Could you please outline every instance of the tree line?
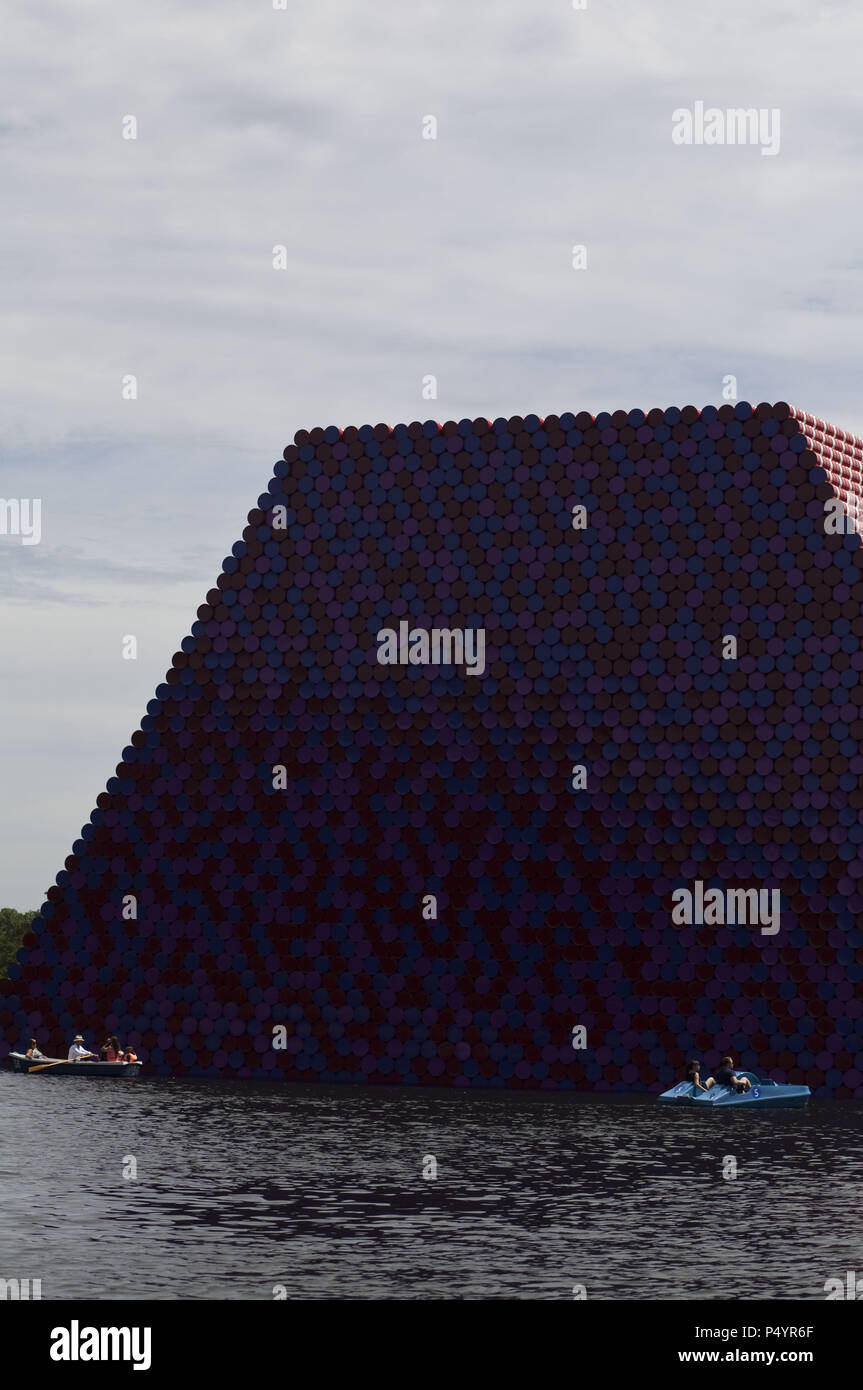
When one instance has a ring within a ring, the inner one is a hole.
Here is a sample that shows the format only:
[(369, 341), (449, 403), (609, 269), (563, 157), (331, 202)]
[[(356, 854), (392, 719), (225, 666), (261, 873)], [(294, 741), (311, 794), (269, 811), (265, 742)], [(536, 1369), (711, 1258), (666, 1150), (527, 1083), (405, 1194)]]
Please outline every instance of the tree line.
[(30, 929), (32, 921), (39, 915), (36, 909), (22, 912), (10, 907), (0, 908), (0, 978), (6, 978), (9, 966), (14, 962), (16, 954), (21, 947), (25, 936)]

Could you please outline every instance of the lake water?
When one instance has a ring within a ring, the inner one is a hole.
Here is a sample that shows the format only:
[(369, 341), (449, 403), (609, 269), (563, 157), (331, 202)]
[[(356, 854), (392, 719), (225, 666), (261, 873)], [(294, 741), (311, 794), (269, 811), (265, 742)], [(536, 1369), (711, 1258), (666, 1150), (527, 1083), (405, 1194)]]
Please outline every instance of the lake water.
[[(858, 1206), (863, 1185), (863, 1103), (813, 1100), (804, 1112), (694, 1114), (659, 1110), (653, 1097), (588, 1097), (290, 1086), (152, 1078), (129, 1083), (2, 1074), (0, 1080), (1, 1277), (42, 1278), (42, 1297), (271, 1300), (277, 1284), (293, 1299), (571, 1299), (577, 1283), (594, 1299), (824, 1299), (824, 1279), (863, 1269)], [(721, 1177), (727, 1155), (738, 1163), (736, 1181)], [(436, 1159), (438, 1177), (423, 1179), (426, 1155)], [(129, 1155), (137, 1161), (137, 1181), (123, 1179)]]

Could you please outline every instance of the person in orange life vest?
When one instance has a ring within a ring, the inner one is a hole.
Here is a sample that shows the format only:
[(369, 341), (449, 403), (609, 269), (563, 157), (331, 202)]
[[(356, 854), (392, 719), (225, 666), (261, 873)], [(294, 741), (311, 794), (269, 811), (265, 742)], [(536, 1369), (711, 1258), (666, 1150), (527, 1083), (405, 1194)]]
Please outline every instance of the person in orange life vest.
[(123, 1062), (134, 1062), (138, 1060), (137, 1056), (132, 1047), (130, 1046), (125, 1052), (122, 1058)]

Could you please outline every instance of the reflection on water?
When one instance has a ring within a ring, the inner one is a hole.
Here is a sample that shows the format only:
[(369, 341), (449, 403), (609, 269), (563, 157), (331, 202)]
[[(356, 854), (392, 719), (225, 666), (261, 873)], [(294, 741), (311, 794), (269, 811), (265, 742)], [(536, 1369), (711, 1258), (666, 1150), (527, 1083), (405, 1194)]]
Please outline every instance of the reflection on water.
[[(596, 1299), (824, 1299), (824, 1280), (863, 1268), (856, 1209), (863, 1182), (863, 1103), (813, 1100), (804, 1112), (694, 1114), (660, 1109), (650, 1097), (587, 1098), (223, 1083), (158, 1078), (129, 1084), (0, 1074), (1, 1277), (42, 1278), (43, 1297), (272, 1299), (274, 1285), (284, 1285), (289, 1298), (568, 1299), (577, 1283)], [(723, 1159), (736, 1158), (739, 1178), (722, 1180)], [(437, 1180), (422, 1179), (427, 1154), (437, 1161)], [(129, 1156), (137, 1161), (137, 1182), (121, 1176)]]

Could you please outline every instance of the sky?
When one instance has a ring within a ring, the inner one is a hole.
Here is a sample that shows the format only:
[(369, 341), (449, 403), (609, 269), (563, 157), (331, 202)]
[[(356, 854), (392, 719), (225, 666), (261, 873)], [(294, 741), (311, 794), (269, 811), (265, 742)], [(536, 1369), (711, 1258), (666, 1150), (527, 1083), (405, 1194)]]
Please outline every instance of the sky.
[[(863, 8), (851, 0), (650, 0), (411, 1), (275, 0), (43, 0), (6, 13), (0, 93), (1, 267), (0, 499), (42, 499), (40, 541), (0, 533), (0, 907), (37, 908), (63, 864), (288, 441), (299, 427), (719, 403), (732, 375), (738, 400), (787, 400), (862, 436), (860, 203)], [(780, 116), (775, 154), (755, 144), (674, 143), (675, 111), (750, 108)], [(122, 658), (126, 636), (137, 638), (137, 660)]]

